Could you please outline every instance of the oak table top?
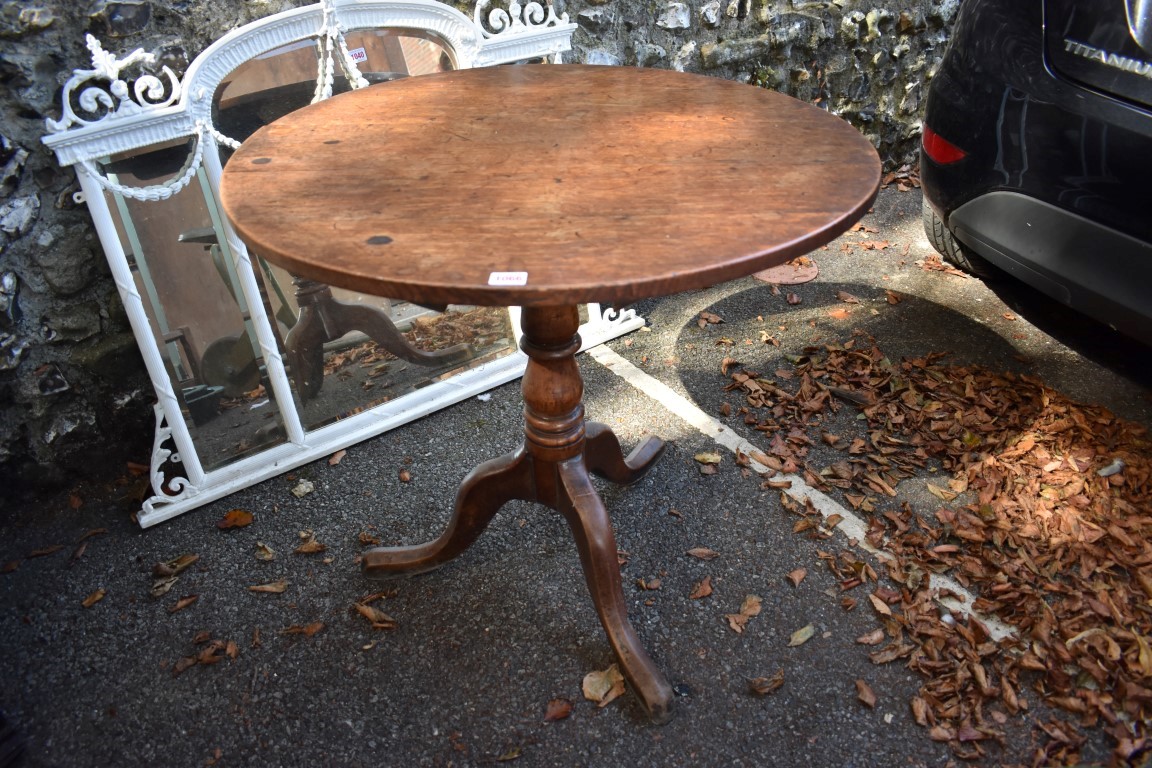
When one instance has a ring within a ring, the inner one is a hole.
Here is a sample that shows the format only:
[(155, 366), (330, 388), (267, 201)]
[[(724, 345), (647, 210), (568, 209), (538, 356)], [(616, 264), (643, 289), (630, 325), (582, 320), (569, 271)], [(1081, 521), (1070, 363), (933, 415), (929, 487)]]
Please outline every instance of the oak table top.
[(872, 204), (881, 170), (875, 150), (853, 128), (823, 111), (776, 93), (733, 82), (659, 70), (544, 65), (485, 68), (412, 78), (351, 92), (296, 112), (259, 130), (229, 159), (221, 184), (222, 208), (250, 249), (300, 276), (346, 288), (426, 304), (520, 305), (526, 368), (523, 380), (524, 438), (518, 450), (477, 466), (461, 483), (449, 523), (439, 538), (420, 545), (376, 548), (363, 553), (362, 569), (369, 578), (418, 573), (439, 567), (461, 554), (476, 540), (503, 504), (514, 499), (538, 502), (568, 521), (596, 610), (621, 670), (650, 719), (663, 723), (672, 717), (672, 686), (648, 654), (627, 617), (613, 528), (589, 474), (625, 485), (641, 479), (663, 452), (664, 442), (651, 435), (626, 457), (611, 428), (584, 420), (583, 385), (574, 355), (580, 347), (578, 303), (622, 303), (737, 278), (804, 254), (846, 230)]
[[(240, 236), (258, 253), (300, 275), (344, 288), (428, 304), (521, 305), (625, 302), (714, 284), (773, 266), (810, 251), (835, 237), (864, 213), (876, 195), (880, 166), (875, 150), (854, 128), (824, 111), (781, 94), (730, 81), (662, 70), (571, 65), (492, 67), (410, 78), (343, 94), (288, 115), (252, 135), (229, 161), (221, 188), (222, 202)], [(526, 275), (525, 285), (489, 285), (490, 280), (517, 281), (507, 273)]]

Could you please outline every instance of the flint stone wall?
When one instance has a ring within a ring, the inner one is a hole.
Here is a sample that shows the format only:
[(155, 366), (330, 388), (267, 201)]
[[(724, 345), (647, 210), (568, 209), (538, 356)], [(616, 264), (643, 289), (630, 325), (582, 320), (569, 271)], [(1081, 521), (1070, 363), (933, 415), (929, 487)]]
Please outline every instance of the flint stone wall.
[[(107, 477), (123, 468), (125, 460), (146, 461), (151, 449), (153, 393), (86, 209), (71, 202), (77, 187), (72, 169), (60, 169), (41, 141), (45, 117), (59, 117), (60, 89), (73, 70), (91, 65), (83, 34), (91, 32), (116, 54), (143, 47), (181, 75), (189, 60), (228, 30), (274, 13), (308, 3), (289, 0), (0, 0), (0, 475), (1, 499), (24, 489), (52, 487), (78, 476)], [(567, 62), (669, 68), (755, 83), (822, 106), (849, 120), (873, 141), (889, 169), (915, 160), (924, 83), (938, 64), (959, 0), (687, 0), (557, 0), (557, 8), (579, 24)], [(701, 195), (722, 194), (720, 190), (701, 189)], [(470, 16), (472, 5), (455, 3)]]

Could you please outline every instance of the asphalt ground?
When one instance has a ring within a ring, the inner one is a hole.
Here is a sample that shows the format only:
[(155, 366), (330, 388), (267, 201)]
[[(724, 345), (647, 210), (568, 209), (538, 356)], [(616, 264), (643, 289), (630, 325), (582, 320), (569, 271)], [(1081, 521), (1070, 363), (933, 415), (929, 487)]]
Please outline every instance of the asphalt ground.
[[(470, 551), (440, 571), (387, 584), (366, 582), (355, 564), (366, 536), (388, 544), (415, 543), (438, 536), (448, 516), (456, 485), (472, 466), (516, 446), (521, 405), (516, 382), (350, 448), (340, 463), (316, 462), (145, 531), (138, 528), (114, 485), (62, 489), (58, 497), (6, 507), (0, 577), (0, 705), (24, 734), (31, 766), (383, 766), (515, 764), (521, 766), (947, 766), (956, 757), (915, 723), (908, 704), (924, 681), (899, 663), (874, 665), (856, 639), (879, 626), (873, 610), (844, 610), (840, 586), (817, 553), (858, 550), (840, 528), (825, 540), (796, 535), (779, 493), (735, 463), (732, 439), (763, 445), (763, 437), (737, 419), (721, 417), (723, 403), (740, 404), (720, 370), (725, 355), (770, 371), (807, 346), (847, 339), (856, 328), (873, 337), (891, 359), (946, 351), (955, 362), (1028, 373), (1077, 400), (1106, 406), (1122, 417), (1152, 426), (1147, 350), (1011, 284), (992, 285), (916, 265), (932, 253), (920, 229), (920, 193), (883, 190), (864, 226), (813, 255), (820, 278), (778, 291), (753, 277), (636, 305), (649, 327), (580, 357), (588, 417), (611, 425), (627, 447), (651, 433), (669, 440), (666, 454), (643, 480), (626, 488), (598, 483), (615, 525), (630, 616), (643, 643), (677, 689), (676, 716), (668, 726), (649, 725), (631, 692), (602, 708), (582, 696), (581, 680), (614, 661), (587, 593), (571, 536), (559, 515), (524, 503), (509, 503)], [(1030, 710), (1006, 719), (1003, 744), (988, 744), (984, 765), (1027, 763), (1041, 740), (1032, 723), (1045, 712), (1039, 697), (1024, 691)], [(165, 596), (150, 597), (153, 566), (188, 552), (199, 557)], [(761, 597), (763, 610), (738, 634), (726, 622), (749, 594)], [(395, 619), (394, 629), (374, 629), (353, 604), (385, 590), (372, 604)], [(783, 685), (765, 697), (750, 693), (748, 680), (783, 673)], [(237, 507), (255, 516), (247, 527), (221, 531), (216, 523)], [(902, 482), (897, 500), (926, 505), (922, 483)], [(546, 721), (548, 703), (560, 698), (573, 705), (567, 718)], [(702, 474), (696, 454), (720, 452), (716, 474)], [(1090, 737), (1085, 759), (1106, 761), (1109, 746)], [(324, 552), (292, 554), (309, 530)], [(255, 593), (248, 586), (287, 581), (281, 594)], [(216, 662), (176, 669), (207, 649)], [(713, 594), (695, 600), (689, 595), (706, 576)], [(858, 698), (858, 679), (876, 694), (873, 707)], [(810, 625), (811, 640), (790, 647), (792, 633)], [(290, 492), (303, 478), (316, 489), (299, 499)], [(700, 546), (719, 553), (710, 561), (685, 554)], [(706, 310), (725, 321), (700, 327), (696, 319)], [(270, 562), (256, 558), (260, 542), (276, 552)], [(802, 566), (808, 575), (796, 586), (786, 576)], [(88, 608), (82, 603), (99, 589), (105, 596)], [(196, 595), (194, 603), (174, 612), (178, 599)], [(781, 346), (758, 342), (763, 329)], [(838, 291), (861, 300), (846, 306)]]

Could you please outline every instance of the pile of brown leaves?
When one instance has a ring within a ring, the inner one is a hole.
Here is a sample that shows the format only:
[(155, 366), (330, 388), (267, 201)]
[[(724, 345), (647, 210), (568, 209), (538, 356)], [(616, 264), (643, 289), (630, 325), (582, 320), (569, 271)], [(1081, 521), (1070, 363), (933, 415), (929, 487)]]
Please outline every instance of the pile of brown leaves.
[[(1035, 755), (1035, 764), (1076, 761), (1085, 738), (1078, 728), (1099, 726), (1113, 738), (1117, 762), (1134, 761), (1152, 750), (1152, 451), (1145, 430), (1100, 408), (1075, 403), (1032, 377), (945, 364), (939, 354), (892, 364), (871, 340), (813, 348), (794, 360), (795, 371), (777, 371), (785, 386), (743, 368), (730, 371), (730, 388), (746, 394), (745, 422), (770, 435), (767, 459), (776, 470), (801, 472), (811, 486), (840, 490), (851, 507), (868, 514), (870, 543), (894, 555), (887, 571), (901, 589), (876, 588), (886, 612), (873, 600), (890, 642), (871, 656), (878, 664), (901, 659), (927, 678), (912, 706), (914, 715), (934, 739), (950, 742), (958, 757), (980, 758), (987, 742), (1001, 739), (1006, 717), (1028, 708), (1021, 688), (1029, 686), (1046, 701), (1076, 718), (1035, 723), (1047, 738)], [(979, 596), (972, 608), (1016, 627), (1019, 637), (995, 641), (980, 621), (957, 619), (938, 603), (940, 592), (929, 588), (928, 572), (947, 574)], [(897, 485), (940, 465), (948, 479), (925, 486), (941, 504), (932, 516), (919, 514), (907, 502), (892, 510)], [(821, 429), (828, 417), (844, 402), (860, 407), (867, 434), (842, 437)], [(847, 456), (818, 472), (805, 463), (816, 436)], [(861, 582), (859, 571), (838, 571)], [(829, 555), (833, 570), (844, 566)]]

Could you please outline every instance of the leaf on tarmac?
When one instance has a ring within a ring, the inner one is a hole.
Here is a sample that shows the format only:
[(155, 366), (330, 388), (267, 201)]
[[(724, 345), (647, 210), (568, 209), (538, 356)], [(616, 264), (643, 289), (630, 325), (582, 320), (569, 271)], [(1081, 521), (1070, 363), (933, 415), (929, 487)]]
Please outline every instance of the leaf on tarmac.
[(807, 569), (803, 567), (799, 567), (790, 572), (786, 577), (792, 582), (794, 586), (798, 587), (800, 583), (804, 580), (807, 574)]
[(364, 618), (371, 623), (372, 627), (376, 629), (392, 629), (396, 628), (397, 624), (396, 620), (376, 607), (361, 602), (354, 604), (354, 609)]
[(749, 691), (758, 696), (764, 696), (778, 690), (784, 684), (784, 673), (782, 669), (768, 677), (761, 677), (753, 678), (748, 680)]
[(788, 647), (796, 647), (802, 645), (810, 640), (815, 634), (815, 628), (813, 624), (809, 624), (793, 632), (788, 643)]
[(252, 523), (254, 518), (252, 513), (246, 510), (237, 508), (228, 511), (222, 519), (217, 522), (217, 527), (222, 530), (246, 527)]
[(295, 554), (313, 554), (323, 552), (328, 548), (325, 545), (316, 540), (314, 533), (310, 530), (299, 531), (299, 537), (302, 542), (294, 551)]
[(761, 597), (754, 595), (747, 595), (742, 603), (739, 614), (727, 614), (725, 616), (731, 629), (737, 633), (742, 633), (749, 619), (759, 614), (761, 610), (762, 602)]
[(150, 590), (150, 595), (154, 598), (158, 598), (163, 596), (168, 593), (181, 577), (175, 575), (165, 578), (155, 579)]
[(288, 635), (303, 635), (307, 637), (312, 637), (323, 629), (325, 625), (324, 622), (314, 622), (306, 625), (294, 625), (281, 630), (281, 634)]
[(265, 584), (249, 586), (248, 591), (259, 593), (281, 594), (289, 587), (289, 581), (281, 579), (277, 581)]
[(155, 564), (153, 568), (153, 576), (157, 578), (166, 578), (179, 575), (188, 568), (199, 560), (199, 555), (191, 553), (187, 553), (167, 561)]
[(198, 595), (190, 595), (179, 598), (174, 605), (168, 608), (168, 613), (176, 613), (194, 604), (198, 599)]
[(697, 547), (689, 550), (685, 553), (691, 556), (706, 561), (714, 559), (720, 554), (706, 547)]
[(712, 595), (711, 575), (705, 577), (695, 585), (689, 596), (690, 599), (701, 599)]
[(616, 664), (612, 664), (608, 669), (601, 671), (594, 671), (587, 674), (582, 680), (582, 691), (585, 698), (597, 703), (599, 707), (604, 707), (624, 693), (625, 689), (624, 679)]
[(90, 608), (106, 596), (106, 590), (99, 588), (87, 596), (82, 602), (83, 608)]
[(876, 695), (867, 682), (862, 679), (857, 679), (855, 682), (858, 699), (866, 706), (870, 708), (875, 708), (877, 701)]
[(876, 611), (882, 615), (890, 617), (893, 615), (891, 609), (886, 602), (875, 594), (869, 594), (869, 599)]
[(564, 719), (570, 716), (573, 708), (572, 702), (564, 698), (555, 698), (548, 702), (544, 719), (548, 722), (552, 722)]

